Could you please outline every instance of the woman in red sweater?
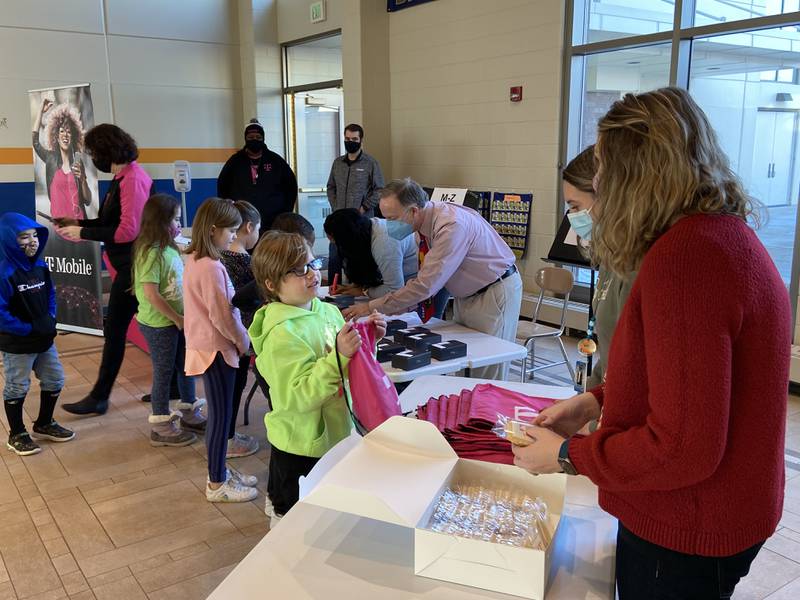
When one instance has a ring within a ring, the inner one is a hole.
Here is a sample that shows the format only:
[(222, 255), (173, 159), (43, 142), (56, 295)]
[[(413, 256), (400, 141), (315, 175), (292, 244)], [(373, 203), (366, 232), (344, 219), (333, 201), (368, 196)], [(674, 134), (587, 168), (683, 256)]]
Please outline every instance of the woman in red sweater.
[[(684, 89), (667, 88), (618, 100), (600, 122), (596, 149), (598, 208), (592, 247), (596, 262), (617, 274), (639, 271), (614, 335), (604, 385), (544, 411), (527, 433), (536, 442), (515, 450), (516, 464), (534, 473), (565, 472), (585, 475), (598, 485), (601, 507), (618, 518), (617, 583), (620, 599), (675, 598), (728, 598), (781, 517), (784, 492), (784, 441), (790, 349), (791, 312), (787, 291), (768, 253), (746, 222), (753, 208), (731, 168), (706, 117)], [(588, 421), (602, 417), (599, 429), (587, 437), (571, 437)]]

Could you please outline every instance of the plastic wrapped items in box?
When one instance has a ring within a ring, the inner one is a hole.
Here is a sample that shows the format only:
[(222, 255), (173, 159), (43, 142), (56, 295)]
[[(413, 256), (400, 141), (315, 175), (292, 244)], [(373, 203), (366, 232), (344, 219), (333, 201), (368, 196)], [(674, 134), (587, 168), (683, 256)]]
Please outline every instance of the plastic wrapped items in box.
[(459, 485), (446, 489), (440, 497), (431, 517), (427, 528), (436, 532), (512, 546), (544, 550), (549, 546), (552, 536), (548, 526), (547, 507), (544, 501), (510, 489), (493, 489), (480, 484), (473, 485)]

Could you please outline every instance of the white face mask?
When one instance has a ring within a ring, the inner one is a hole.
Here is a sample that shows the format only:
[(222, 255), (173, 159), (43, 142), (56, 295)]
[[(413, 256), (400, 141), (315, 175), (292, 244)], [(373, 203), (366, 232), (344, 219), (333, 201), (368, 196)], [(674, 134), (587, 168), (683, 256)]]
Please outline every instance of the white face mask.
[(593, 205), (589, 209), (585, 209), (572, 213), (567, 213), (571, 228), (574, 230), (579, 237), (587, 241), (591, 239), (591, 235), (593, 223), (593, 219), (590, 215)]

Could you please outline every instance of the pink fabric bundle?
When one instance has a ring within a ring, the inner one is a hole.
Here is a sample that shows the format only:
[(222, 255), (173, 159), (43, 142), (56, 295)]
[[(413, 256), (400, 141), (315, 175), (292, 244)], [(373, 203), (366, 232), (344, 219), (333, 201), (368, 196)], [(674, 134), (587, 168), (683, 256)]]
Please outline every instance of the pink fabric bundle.
[(527, 407), (539, 411), (553, 404), (552, 399), (529, 396), (489, 384), (477, 384), (473, 390), (463, 390), (458, 394), (430, 399), (427, 404), (419, 407), (417, 413), (419, 419), (431, 422), (442, 432), (459, 457), (503, 464), (513, 464), (513, 455), (510, 442), (497, 436), (491, 430), (497, 419), (498, 414), (513, 417), (517, 406)]

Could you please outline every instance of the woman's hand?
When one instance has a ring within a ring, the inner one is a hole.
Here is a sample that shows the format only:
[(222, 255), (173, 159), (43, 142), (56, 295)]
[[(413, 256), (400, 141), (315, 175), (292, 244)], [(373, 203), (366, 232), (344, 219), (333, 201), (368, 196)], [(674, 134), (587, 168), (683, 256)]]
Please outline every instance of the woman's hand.
[(76, 161), (71, 165), (71, 170), (75, 178), (82, 182), (86, 179), (85, 170), (84, 166), (82, 161)]
[(370, 313), (369, 302), (359, 302), (361, 303), (356, 303), (349, 307), (342, 310), (344, 317), (349, 320), (357, 319), (369, 315)]
[(373, 310), (369, 317), (368, 321), (374, 325), (376, 333), (376, 340), (383, 338), (386, 334), (387, 327), (387, 323), (384, 315), (380, 314), (377, 310)]
[(550, 430), (532, 425), (525, 429), (525, 434), (533, 440), (531, 444), (524, 446), (512, 446), (514, 457), (514, 464), (534, 474), (540, 474), (557, 473), (562, 471), (558, 459), (560, 448), (565, 438)]
[(540, 412), (533, 422), (534, 425), (550, 429), (560, 435), (567, 437), (572, 436), (591, 420), (599, 418), (600, 414), (600, 407), (594, 395), (586, 392), (558, 402)]
[(54, 102), (48, 98), (43, 98), (42, 100), (42, 104), (40, 108), (40, 114), (42, 115), (45, 113), (53, 106)]
[(81, 233), (82, 227), (75, 225), (68, 225), (63, 227), (56, 227), (57, 233), (66, 239), (72, 241), (81, 241)]
[(343, 356), (350, 358), (353, 356), (361, 345), (361, 338), (359, 332), (352, 327), (352, 322), (347, 321), (337, 335), (337, 341), (336, 346), (339, 353)]

